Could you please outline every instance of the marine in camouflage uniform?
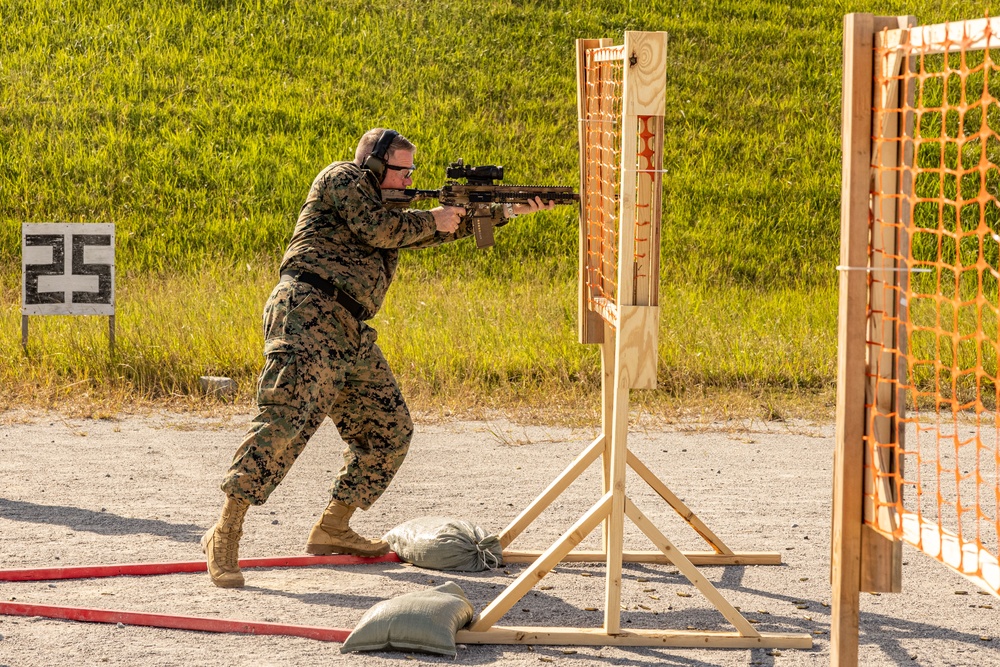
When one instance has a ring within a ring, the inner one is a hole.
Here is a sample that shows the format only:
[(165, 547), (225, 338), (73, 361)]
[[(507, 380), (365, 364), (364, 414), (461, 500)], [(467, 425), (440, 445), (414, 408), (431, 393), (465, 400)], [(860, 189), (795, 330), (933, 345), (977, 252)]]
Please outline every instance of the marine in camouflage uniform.
[[(265, 503), (327, 415), (333, 420), (346, 444), (344, 463), (332, 485), (330, 505), (306, 542), (309, 553), (349, 553), (371, 556), (387, 553), (389, 547), (382, 540), (366, 540), (349, 529), (347, 522), (356, 508), (368, 509), (385, 490), (402, 463), (413, 433), (413, 424), (401, 392), (377, 343), (377, 332), (365, 322), (378, 313), (397, 267), (399, 250), (428, 247), (472, 235), (471, 216), (465, 215), (452, 233), (440, 232), (433, 212), (384, 208), (380, 183), (371, 172), (351, 162), (333, 162), (315, 178), (281, 265), (282, 279), (273, 290), (264, 309), (265, 363), (258, 382), (257, 401), (259, 410), (221, 486), (227, 497), (219, 522), (202, 538), (214, 584), (225, 587), (243, 586), (236, 553), (247, 506)], [(498, 205), (491, 211), (498, 227), (507, 220)]]
[(433, 217), (428, 211), (383, 209), (378, 183), (353, 162), (337, 162), (325, 168), (315, 180), (280, 268), (285, 275), (303, 272), (317, 276), (349, 294), (365, 309), (358, 319), (327, 293), (303, 281), (285, 277), (274, 289), (264, 309), (265, 363), (258, 386), (258, 413), (222, 485), (223, 492), (259, 505), (265, 502), (326, 416), (331, 416), (346, 444), (345, 463), (332, 486), (332, 499), (365, 510), (383, 493), (404, 459), (414, 427), (402, 395), (376, 341), (378, 333), (364, 321), (379, 311), (396, 269), (400, 249), (427, 247), (471, 235), (471, 216), (452, 234), (437, 233)]

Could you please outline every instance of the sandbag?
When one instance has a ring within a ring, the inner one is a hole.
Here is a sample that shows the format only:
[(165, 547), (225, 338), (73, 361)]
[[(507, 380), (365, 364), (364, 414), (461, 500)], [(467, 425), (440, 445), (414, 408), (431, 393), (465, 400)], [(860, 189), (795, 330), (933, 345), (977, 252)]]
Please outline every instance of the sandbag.
[(474, 618), (474, 611), (462, 589), (455, 582), (447, 582), (432, 589), (410, 593), (376, 604), (363, 615), (356, 627), (341, 646), (342, 653), (391, 649), (423, 652), (456, 657), (455, 636), (458, 630), (468, 624)]
[(497, 567), (502, 564), (502, 549), (498, 535), (489, 535), (481, 528), (465, 520), (431, 516), (411, 520), (398, 526), (387, 533), (383, 538), (402, 560), (428, 569), (477, 572)]

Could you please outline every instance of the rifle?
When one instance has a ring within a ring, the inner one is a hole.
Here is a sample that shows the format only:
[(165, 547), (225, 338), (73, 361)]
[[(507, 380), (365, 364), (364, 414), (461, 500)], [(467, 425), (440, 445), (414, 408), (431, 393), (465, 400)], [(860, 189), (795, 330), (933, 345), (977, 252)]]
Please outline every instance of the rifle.
[[(553, 201), (557, 204), (572, 204), (580, 201), (580, 197), (568, 186), (545, 186), (499, 185), (493, 182), (503, 180), (503, 166), (490, 165), (478, 166), (465, 165), (461, 158), (446, 168), (447, 181), (440, 190), (407, 189), (401, 190), (386, 190), (382, 192), (383, 201), (387, 207), (405, 207), (415, 200), (436, 199), (443, 206), (463, 206), (471, 210), (473, 217), (473, 230), (478, 248), (485, 248), (494, 245), (494, 225), (489, 205), (493, 203), (526, 204), (538, 197), (544, 202)], [(462, 184), (459, 179), (467, 181)]]

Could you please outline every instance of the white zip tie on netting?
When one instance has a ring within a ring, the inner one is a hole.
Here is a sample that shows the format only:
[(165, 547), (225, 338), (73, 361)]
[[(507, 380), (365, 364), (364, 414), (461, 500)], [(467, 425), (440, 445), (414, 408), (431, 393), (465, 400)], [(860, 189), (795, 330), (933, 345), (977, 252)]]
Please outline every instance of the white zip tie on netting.
[(625, 169), (620, 169), (619, 171), (629, 172), (644, 173), (669, 173), (669, 171), (665, 169), (635, 169), (627, 168)]
[(889, 272), (912, 273), (929, 273), (934, 271), (930, 268), (900, 268), (878, 267), (851, 267), (839, 265), (835, 267), (837, 271), (864, 271), (869, 273), (882, 271)]

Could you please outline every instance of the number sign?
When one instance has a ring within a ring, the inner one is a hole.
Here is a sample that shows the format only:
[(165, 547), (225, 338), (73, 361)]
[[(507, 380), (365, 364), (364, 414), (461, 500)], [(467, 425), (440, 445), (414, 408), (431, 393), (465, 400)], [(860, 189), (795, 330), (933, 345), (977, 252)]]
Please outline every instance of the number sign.
[(114, 254), (115, 232), (113, 224), (73, 224), (51, 223), (32, 224), (24, 223), (22, 227), (22, 315), (114, 315)]

